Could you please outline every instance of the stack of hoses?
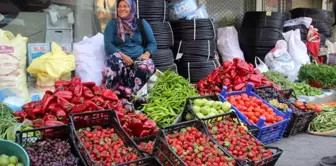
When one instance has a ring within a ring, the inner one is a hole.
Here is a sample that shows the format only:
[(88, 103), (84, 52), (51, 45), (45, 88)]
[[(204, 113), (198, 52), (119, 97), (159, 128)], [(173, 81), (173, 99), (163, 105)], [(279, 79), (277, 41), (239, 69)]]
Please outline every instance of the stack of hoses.
[(168, 13), (167, 6), (167, 2), (164, 0), (136, 0), (137, 6), (137, 14), (138, 18), (143, 18), (147, 20), (148, 21), (158, 21), (162, 22), (166, 20), (167, 16), (167, 11)]
[(284, 38), (282, 35), (284, 23), (284, 16), (282, 13), (274, 12), (246, 12), (243, 19), (242, 25), (240, 29), (239, 40), (241, 48), (244, 54), (245, 60), (250, 63), (254, 64), (255, 57), (259, 57), (262, 61), (264, 58), (269, 51), (273, 49), (277, 41)]
[(151, 26), (157, 45), (158, 50), (153, 56), (152, 54), (152, 59), (157, 69), (163, 72), (166, 70), (170, 70), (176, 72), (177, 72), (177, 68), (174, 62), (174, 57), (171, 48), (174, 44), (173, 32), (170, 23), (166, 21), (167, 17), (167, 2), (164, 0), (136, 0), (138, 9), (138, 15), (137, 13), (138, 18), (147, 20)]
[(321, 42), (320, 45), (323, 46), (325, 45), (326, 38), (328, 38), (332, 36), (332, 19), (330, 11), (322, 10), (323, 9), (307, 8), (297, 8), (290, 11), (291, 17), (291, 18), (308, 17), (312, 18), (312, 24), (310, 24), (314, 26), (314, 28), (317, 28), (321, 38)]
[(177, 65), (179, 74), (188, 79), (192, 83), (196, 83), (205, 77), (215, 69), (219, 64), (217, 57), (216, 48), (216, 35), (214, 25), (212, 19), (195, 19), (193, 20), (176, 20), (170, 21), (174, 34), (174, 38), (175, 40), (173, 48), (173, 52), (175, 57), (178, 61)]

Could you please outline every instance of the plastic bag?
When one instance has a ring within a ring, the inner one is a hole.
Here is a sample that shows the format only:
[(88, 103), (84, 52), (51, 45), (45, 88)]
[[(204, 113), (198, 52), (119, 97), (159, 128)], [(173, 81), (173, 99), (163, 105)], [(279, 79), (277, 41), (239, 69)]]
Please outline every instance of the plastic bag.
[(74, 55), (65, 53), (60, 46), (53, 42), (52, 43), (52, 51), (41, 56), (33, 60), (31, 64), (27, 69), (27, 71), (37, 78), (36, 87), (38, 89), (45, 90), (49, 90), (53, 89), (54, 84), (56, 80), (64, 79), (68, 81), (71, 77), (71, 71), (75, 70), (75, 59)]
[(105, 57), (104, 42), (104, 36), (100, 33), (98, 33), (98, 34), (90, 38), (84, 37), (84, 39), (78, 43), (74, 43), (73, 48), (73, 52), (75, 56), (76, 60), (76, 76), (78, 76), (85, 82), (95, 82), (99, 86), (102, 82), (103, 77), (102, 75), (104, 64)]
[(298, 73), (298, 69), (296, 69), (295, 62), (287, 51), (287, 45), (286, 41), (282, 40), (279, 40), (276, 44), (275, 48), (273, 49), (266, 55), (265, 60), (266, 65), (269, 67), (269, 70), (276, 71), (277, 71), (283, 74), (292, 80), (296, 80), (294, 79), (296, 78)]
[(301, 25), (305, 25), (307, 29), (309, 28), (312, 22), (312, 18), (308, 17), (300, 17), (298, 18), (292, 19), (285, 21), (284, 26), (285, 27), (292, 26)]
[(301, 41), (300, 31), (301, 30), (297, 29), (294, 31), (292, 30), (285, 33), (283, 33), (284, 38), (286, 41), (288, 45), (288, 52), (294, 61), (295, 63), (296, 68), (300, 69), (301, 65), (308, 64), (310, 63), (310, 59), (307, 53), (307, 48), (305, 44)]
[(169, 11), (169, 18), (172, 20), (176, 20), (185, 18), (190, 14), (196, 11), (198, 8), (197, 4), (195, 0), (180, 0), (182, 1), (175, 2), (171, 2), (168, 7)]
[(336, 43), (332, 43), (328, 40), (326, 41), (327, 51), (327, 62), (326, 62), (327, 64), (336, 65)]
[(29, 100), (28, 90), (26, 81), (27, 81), (26, 73), (25, 68), (26, 70), (26, 56), (27, 48), (26, 46), (28, 38), (24, 37), (20, 35), (14, 36), (10, 31), (4, 31), (0, 29), (0, 69), (0, 89), (8, 88), (15, 93), (27, 101)]
[(308, 52), (312, 54), (313, 57), (317, 57), (319, 56), (320, 40), (320, 35), (317, 31), (313, 26), (310, 26), (307, 37), (307, 46)]
[(235, 58), (239, 58), (243, 60), (244, 60), (244, 55), (241, 49), (240, 48), (238, 38), (238, 33), (234, 26), (230, 26), (230, 27), (219, 28), (218, 31), (217, 48), (218, 46), (219, 53), (222, 57), (222, 60), (225, 61), (232, 60)]
[(256, 56), (255, 59), (255, 67), (256, 65), (255, 69), (257, 69), (262, 73), (270, 71), (269, 70), (267, 66), (260, 58)]
[(193, 13), (188, 15), (186, 18), (187, 20), (198, 19), (205, 19), (209, 17), (209, 16), (204, 5), (203, 5)]

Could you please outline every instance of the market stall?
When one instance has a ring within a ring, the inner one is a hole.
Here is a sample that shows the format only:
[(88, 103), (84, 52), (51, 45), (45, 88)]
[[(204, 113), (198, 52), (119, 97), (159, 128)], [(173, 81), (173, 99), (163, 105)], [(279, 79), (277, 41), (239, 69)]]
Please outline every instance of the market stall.
[[(325, 39), (314, 41), (322, 36), (329, 37), (329, 21), (324, 22), (315, 27), (317, 21), (315, 17), (307, 24), (301, 16), (317, 15), (328, 12), (311, 9), (303, 9), (293, 10), (293, 19), (285, 21), (283, 13), (263, 12), (246, 12), (239, 34), (234, 27), (216, 28), (205, 7), (197, 5), (194, 0), (169, 1), (163, 0), (159, 2), (138, 0), (138, 20), (146, 19), (152, 27), (158, 48), (153, 60), (158, 69), (139, 94), (130, 86), (119, 85), (112, 89), (105, 88), (105, 72), (113, 76), (113, 71), (103, 68), (105, 59), (104, 35), (100, 33), (68, 45), (61, 42), (38, 44), (29, 43), (29, 38), (0, 29), (0, 113), (0, 147), (0, 166), (62, 166), (157, 165), (174, 166), (178, 165), (259, 166), (274, 166), (286, 151), (269, 145), (306, 133), (319, 136), (336, 136), (336, 91), (336, 67), (323, 63), (328, 62), (319, 56), (318, 51)], [(67, 12), (67, 21), (71, 21), (71, 9), (56, 6), (50, 6)], [(190, 3), (190, 8), (180, 8), (186, 3)], [(326, 45), (334, 48), (334, 43)]]

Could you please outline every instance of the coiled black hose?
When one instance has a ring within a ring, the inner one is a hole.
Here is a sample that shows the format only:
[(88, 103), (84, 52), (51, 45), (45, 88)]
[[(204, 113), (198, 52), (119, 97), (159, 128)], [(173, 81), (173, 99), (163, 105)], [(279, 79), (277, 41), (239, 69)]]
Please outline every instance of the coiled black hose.
[(209, 74), (217, 67), (220, 65), (217, 59), (212, 61), (198, 62), (188, 62), (178, 63), (178, 70), (179, 74), (183, 76), (184, 78), (189, 79), (190, 82), (192, 83), (196, 83), (205, 77)]
[(212, 40), (216, 38), (216, 34), (214, 25), (212, 20), (210, 19), (196, 19), (192, 20), (174, 20), (170, 21), (174, 34), (175, 39), (178, 40)]
[(174, 38), (170, 23), (168, 22), (160, 22), (156, 21), (154, 22), (150, 21), (149, 24), (150, 24), (154, 34), (155, 40), (156, 38), (157, 46), (160, 50), (161, 49), (169, 48), (173, 46), (174, 44)]
[(243, 21), (241, 27), (244, 28), (276, 28), (283, 27), (284, 25), (285, 17), (284, 19), (284, 14), (279, 12), (258, 12), (252, 11), (254, 12), (246, 12), (244, 15)]
[(190, 54), (201, 55), (208, 57), (209, 55), (215, 51), (216, 51), (216, 41), (214, 40), (194, 40), (184, 41), (180, 40), (182, 41), (176, 41), (174, 42), (173, 51), (175, 55), (178, 53)]
[(155, 55), (152, 56), (152, 59), (155, 65), (158, 66), (172, 66), (170, 65), (174, 64), (174, 57), (173, 53), (171, 49), (158, 49)]
[(137, 14), (138, 18), (143, 18), (147, 20), (148, 21), (164, 21), (166, 20), (168, 16), (167, 3), (165, 0), (136, 0), (137, 6)]

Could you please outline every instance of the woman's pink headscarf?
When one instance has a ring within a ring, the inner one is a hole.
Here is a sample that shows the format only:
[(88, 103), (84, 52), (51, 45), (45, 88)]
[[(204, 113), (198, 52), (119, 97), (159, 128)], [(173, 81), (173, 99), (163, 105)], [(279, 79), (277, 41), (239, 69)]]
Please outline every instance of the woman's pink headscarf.
[(124, 42), (125, 40), (125, 34), (128, 33), (131, 35), (133, 35), (137, 29), (136, 20), (136, 5), (134, 1), (135, 0), (124, 0), (128, 5), (130, 8), (130, 15), (126, 18), (122, 18), (118, 17), (117, 19), (118, 23), (118, 35)]

